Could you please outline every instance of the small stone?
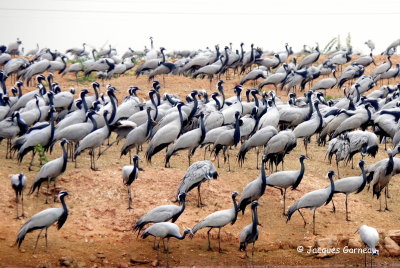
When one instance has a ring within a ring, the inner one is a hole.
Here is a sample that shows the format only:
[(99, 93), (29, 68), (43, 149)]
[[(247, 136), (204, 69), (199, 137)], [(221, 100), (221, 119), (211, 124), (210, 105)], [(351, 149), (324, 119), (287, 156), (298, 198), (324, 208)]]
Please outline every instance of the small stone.
[(69, 258), (65, 257), (61, 257), (59, 260), (60, 267), (61, 266), (66, 266), (66, 267), (71, 265), (72, 263), (72, 262)]
[(154, 260), (152, 263), (152, 264), (153, 267), (157, 267), (159, 265), (159, 261), (158, 260)]
[(131, 258), (130, 261), (131, 264), (148, 264), (149, 262), (150, 261), (144, 260), (137, 260), (133, 258)]
[(387, 236), (388, 236), (399, 245), (400, 245), (400, 230), (389, 230)]
[(96, 261), (96, 257), (92, 255), (92, 256), (89, 257), (89, 259), (91, 262), (95, 262)]
[(389, 237), (387, 235), (384, 240), (384, 246), (388, 252), (391, 257), (395, 257), (400, 256), (400, 246), (393, 240)]
[(316, 257), (319, 258), (324, 258), (331, 257), (335, 255), (335, 247), (337, 240), (333, 238), (328, 238), (317, 239), (316, 242), (316, 247), (318, 247), (318, 252), (322, 252), (320, 253), (318, 253)]
[(100, 259), (104, 259), (107, 257), (102, 253), (98, 253), (97, 252), (96, 257)]
[(348, 243), (348, 247), (351, 248), (362, 248), (362, 244), (358, 238), (351, 237), (350, 239), (349, 237)]
[(121, 263), (117, 265), (119, 266), (117, 267), (122, 268), (128, 268), (128, 265), (125, 263)]

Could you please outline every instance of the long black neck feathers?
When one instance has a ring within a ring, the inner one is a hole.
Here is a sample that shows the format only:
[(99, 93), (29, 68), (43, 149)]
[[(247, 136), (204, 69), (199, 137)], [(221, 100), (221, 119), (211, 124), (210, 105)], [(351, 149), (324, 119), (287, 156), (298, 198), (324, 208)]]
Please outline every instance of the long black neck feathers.
[(149, 109), (147, 112), (148, 117), (146, 129), (146, 137), (149, 137), (151, 134), (153, 126), (153, 121), (151, 117), (151, 113)]
[(307, 116), (305, 120), (309, 120), (311, 118), (313, 111), (313, 107), (311, 99), (311, 94), (307, 94), (307, 98), (309, 107), (309, 111)]
[(328, 176), (328, 177), (330, 181), (330, 193), (325, 204), (326, 205), (331, 201), (335, 190), (333, 178), (333, 173), (329, 173)]
[(318, 103), (316, 103), (315, 107), (319, 120), (319, 122), (318, 127), (316, 132), (318, 133), (322, 130), (323, 124), (323, 119), (318, 106)]
[(60, 198), (61, 204), (62, 202), (63, 212), (59, 219), (58, 218), (57, 227), (58, 229), (62, 229), (61, 228), (64, 224), (66, 221), (68, 217), (68, 209), (65, 202), (64, 197), (66, 197), (62, 195)]
[(195, 94), (193, 94), (193, 100), (194, 102), (193, 107), (191, 111), (191, 112), (188, 117), (188, 121), (190, 121), (192, 119), (196, 112), (198, 107), (198, 102), (197, 98)]
[[(54, 111), (52, 110), (49, 112), (51, 113), (50, 116), (50, 136), (49, 141), (51, 141), (54, 139), (55, 126), (54, 121)], [(49, 143), (50, 146), (50, 142)]]
[(95, 131), (97, 128), (97, 123), (95, 119), (94, 120), (93, 115), (91, 112), (88, 116), (91, 121), (91, 122), (93, 125), (91, 132)]
[(179, 136), (182, 134), (184, 122), (182, 113), (181, 108), (182, 107), (178, 107), (178, 110), (180, 122), (180, 129)]
[(305, 169), (304, 162), (304, 158), (300, 158), (300, 164), (301, 166), (299, 175), (296, 179), (295, 183), (292, 185), (291, 189), (294, 190), (296, 189), (301, 182), (302, 179), (304, 175)]
[(235, 122), (235, 127), (233, 141), (235, 147), (240, 141), (240, 119), (238, 115)]
[(40, 101), (36, 100), (36, 104), (39, 114), (38, 118), (35, 120), (34, 124), (35, 124), (40, 121), (42, 114), (41, 115), (41, 110), (39, 106), (39, 102)]
[(253, 209), (253, 215), (252, 228), (252, 232), (254, 235), (257, 231), (257, 228), (259, 224), (257, 212), (257, 207), (256, 205)]
[(128, 185), (132, 184), (133, 181), (137, 178), (139, 169), (139, 163), (137, 158), (134, 158), (133, 167), (132, 171), (129, 175), (129, 178), (128, 181), (124, 184)]
[(213, 97), (214, 101), (215, 100), (218, 112), (221, 108), (221, 105), (216, 95), (214, 96)]
[(114, 120), (116, 113), (116, 101), (117, 101), (114, 94), (111, 91), (109, 94), (110, 102), (111, 100), (112, 110), (111, 115), (108, 121), (109, 124), (111, 124)]
[(261, 176), (260, 174), (261, 180), (261, 194), (262, 196), (265, 192), (266, 187), (267, 183), (265, 168), (265, 163), (264, 159), (262, 159), (261, 172)]
[(356, 193), (357, 194), (361, 192), (365, 187), (367, 182), (367, 178), (366, 173), (364, 167), (364, 165), (360, 165), (360, 167), (362, 174), (362, 180), (363, 180), (361, 185), (358, 189)]
[(62, 167), (61, 172), (64, 172), (66, 169), (67, 165), (67, 161), (68, 155), (67, 151), (65, 147), (65, 143), (63, 141), (61, 145), (62, 145), (63, 156), (62, 154), (63, 159), (63, 163)]
[(394, 154), (390, 152), (389, 155), (389, 159), (387, 163), (386, 171), (385, 175), (387, 176), (393, 172), (394, 164), (393, 155)]
[(206, 135), (206, 131), (204, 123), (204, 116), (202, 113), (200, 116), (200, 126), (201, 134), (199, 144), (202, 144), (204, 140)]
[(234, 217), (232, 221), (231, 222), (232, 225), (236, 222), (237, 218), (238, 210), (238, 206), (236, 200), (236, 196), (233, 195), (232, 198), (233, 202), (233, 206), (234, 212), (233, 210), (234, 216)]
[(85, 97), (86, 93), (82, 92), (80, 97), (81, 97), (83, 108), (84, 106), (85, 114), (88, 110), (88, 108), (87, 103)]
[(18, 134), (21, 136), (21, 135), (25, 134), (28, 130), (28, 126), (22, 119), (21, 121), (20, 115), (18, 112), (16, 115), (17, 120), (17, 124), (20, 130)]

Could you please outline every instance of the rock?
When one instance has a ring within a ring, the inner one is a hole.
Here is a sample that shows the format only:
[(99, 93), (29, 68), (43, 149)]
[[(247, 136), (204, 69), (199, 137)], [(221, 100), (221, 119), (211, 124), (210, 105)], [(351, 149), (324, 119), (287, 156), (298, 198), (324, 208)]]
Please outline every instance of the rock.
[(388, 252), (391, 257), (393, 257), (400, 256), (400, 246), (393, 240), (388, 236), (386, 238), (385, 236), (383, 243), (384, 241), (384, 246), (385, 248)]
[(152, 263), (152, 264), (153, 267), (157, 267), (159, 265), (159, 261), (158, 260), (154, 260)]
[(119, 266), (117, 267), (122, 268), (128, 268), (128, 265), (125, 263), (121, 263), (117, 265)]
[(145, 260), (137, 260), (133, 258), (131, 258), (130, 261), (131, 264), (147, 264), (151, 261)]
[(400, 230), (389, 230), (387, 236), (388, 236), (399, 245), (400, 245)]
[(338, 246), (342, 248), (348, 245), (349, 239), (350, 238), (342, 234), (338, 234), (337, 237), (338, 242)]
[(318, 249), (316, 258), (325, 258), (334, 256), (336, 252), (336, 248), (337, 240), (334, 238), (333, 238), (327, 237), (329, 238), (325, 238), (317, 239), (315, 242), (316, 246)]
[(71, 266), (73, 261), (71, 260), (67, 257), (61, 257), (59, 260), (60, 267), (61, 266), (67, 266), (65, 267)]
[(304, 238), (301, 244), (304, 248), (313, 248), (315, 245), (315, 240), (312, 238), (308, 237), (304, 237)]
[(102, 253), (98, 253), (97, 252), (96, 257), (100, 259), (104, 259), (107, 257)]
[(92, 255), (92, 256), (89, 257), (89, 259), (91, 262), (95, 262), (96, 261), (96, 257)]
[(348, 248), (362, 248), (362, 244), (360, 240), (358, 238), (352, 237), (350, 239), (349, 237), (348, 244)]

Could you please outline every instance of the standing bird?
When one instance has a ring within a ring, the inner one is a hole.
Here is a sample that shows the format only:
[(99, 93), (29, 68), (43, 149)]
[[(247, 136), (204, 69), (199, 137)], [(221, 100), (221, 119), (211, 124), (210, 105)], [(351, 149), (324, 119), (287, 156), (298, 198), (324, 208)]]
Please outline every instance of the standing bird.
[(366, 44), (371, 51), (371, 55), (372, 53), (375, 48), (375, 43), (371, 40), (370, 39), (368, 40), (363, 44)]
[(213, 179), (217, 179), (218, 173), (215, 167), (212, 162), (208, 160), (200, 161), (194, 163), (189, 167), (184, 176), (178, 188), (177, 193), (177, 202), (181, 193), (185, 193), (185, 194), (192, 190), (193, 188), (197, 187), (198, 191), (198, 207), (204, 206), (201, 199), (200, 189), (201, 185), (204, 181)]
[(45, 204), (49, 203), (48, 202), (47, 197), (48, 199), (50, 181), (53, 180), (54, 182), (54, 187), (53, 196), (55, 201), (56, 182), (58, 176), (65, 172), (67, 165), (67, 161), (68, 155), (65, 146), (66, 143), (70, 142), (65, 139), (61, 140), (61, 145), (63, 152), (62, 156), (58, 158), (48, 162), (44, 165), (41, 168), (38, 175), (36, 177), (35, 181), (34, 181), (29, 194), (33, 194), (36, 189), (38, 194), (42, 183), (42, 182), (47, 181), (47, 191)]
[[(359, 166), (361, 170), (362, 174), (362, 176), (347, 177), (336, 181), (334, 183), (335, 187), (334, 185), (335, 190), (334, 193), (341, 193), (345, 194), (346, 200), (345, 198), (346, 220), (346, 221), (350, 221), (348, 217), (348, 195), (351, 193), (355, 192), (355, 194), (357, 194), (361, 192), (365, 187), (367, 180), (366, 174), (364, 168), (365, 163), (362, 159), (359, 163)], [(333, 201), (332, 199), (332, 203), (334, 204)]]
[(164, 126), (158, 130), (151, 140), (148, 147), (146, 152), (146, 156), (147, 160), (151, 163), (152, 157), (177, 139), (181, 135), (183, 127), (183, 123), (182, 106), (185, 105), (181, 102), (177, 103), (178, 114), (179, 116), (169, 123)]
[(193, 227), (193, 235), (198, 231), (203, 228), (210, 228), (207, 233), (208, 235), (208, 250), (212, 250), (210, 242), (210, 232), (214, 227), (219, 229), (218, 233), (219, 249), (220, 254), (222, 252), (221, 245), (220, 234), (221, 228), (225, 226), (230, 223), (233, 225), (236, 221), (237, 218), (238, 208), (236, 201), (236, 197), (238, 196), (238, 192), (233, 192), (231, 196), (233, 203), (233, 208), (231, 209), (221, 210), (213, 213), (209, 215)]
[(241, 147), (238, 154), (238, 161), (240, 166), (242, 166), (245, 160), (247, 152), (251, 149), (255, 147), (257, 147), (257, 161), (256, 166), (258, 170), (258, 164), (259, 147), (264, 146), (266, 145), (271, 138), (277, 134), (278, 134), (278, 132), (274, 126), (266, 126), (254, 133), (254, 135), (244, 142)]
[(103, 115), (104, 117), (105, 124), (103, 127), (92, 132), (82, 139), (82, 140), (79, 145), (74, 154), (75, 160), (76, 161), (76, 157), (82, 152), (87, 149), (90, 149), (91, 167), (92, 170), (97, 171), (96, 167), (95, 166), (95, 152), (94, 150), (102, 145), (104, 141), (105, 140), (109, 137), (111, 132), (109, 124), (107, 117), (108, 112), (109, 111), (105, 110)]
[(125, 143), (121, 149), (121, 156), (126, 155), (129, 151), (129, 154), (132, 147), (136, 147), (136, 154), (140, 153), (139, 152), (139, 147), (148, 140), (151, 135), (152, 130), (154, 121), (153, 120), (151, 114), (151, 108), (147, 106), (146, 110), (147, 114), (147, 119), (146, 123), (142, 124), (139, 126), (130, 131), (126, 137), (125, 142)]
[(316, 47), (315, 52), (312, 53), (303, 58), (303, 59), (299, 65), (297, 69), (299, 70), (305, 67), (308, 67), (318, 60), (320, 55), (320, 52), (318, 47)]
[(299, 159), (301, 167), (300, 170), (283, 171), (277, 172), (274, 173), (269, 176), (267, 180), (267, 185), (276, 188), (280, 190), (282, 195), (283, 195), (283, 215), (287, 215), (285, 214), (286, 206), (286, 192), (287, 188), (291, 186), (291, 189), (294, 190), (297, 188), (303, 178), (305, 169), (304, 162), (305, 159), (308, 159), (308, 157), (304, 155), (301, 155)]
[(258, 177), (254, 180), (246, 185), (242, 193), (238, 206), (238, 211), (242, 211), (242, 215), (243, 213), (244, 215), (245, 209), (252, 201), (255, 201), (259, 199), (265, 192), (266, 187), (267, 183), (267, 179), (265, 171), (265, 156), (263, 156), (262, 161), (260, 176)]
[(278, 164), (282, 162), (282, 169), (283, 171), (284, 159), (285, 155), (295, 148), (297, 144), (296, 137), (291, 130), (284, 130), (286, 131), (281, 131), (270, 139), (264, 149), (264, 154), (266, 157), (265, 161), (269, 161), (270, 163), (271, 171), (273, 168), (274, 163), (277, 171)]
[[(389, 209), (387, 203), (387, 197), (388, 193), (387, 191), (389, 183), (392, 177), (392, 173), (394, 168), (394, 161), (393, 156), (394, 154), (392, 150), (388, 149), (387, 153), (388, 155), (388, 159), (385, 164), (380, 166), (375, 170), (371, 183), (373, 190), (373, 196), (375, 196), (376, 195), (380, 202), (380, 207), (378, 211), (381, 212), (388, 210), (389, 212)], [(381, 197), (381, 192), (384, 188), (385, 190), (385, 210), (381, 210), (381, 202), (380, 195)]]
[[(22, 173), (18, 174), (11, 175), (11, 185), (15, 192), (16, 198), (16, 210), (17, 214), (15, 219), (19, 219), (21, 217), (25, 217), (24, 213), (23, 198), (23, 191), (25, 188), (27, 181), (27, 180), (26, 176)], [(19, 196), (21, 196), (22, 212), (21, 216), (19, 216), (18, 210)]]
[(289, 208), (287, 214), (287, 223), (291, 218), (292, 214), (298, 210), (303, 219), (304, 223), (304, 227), (306, 226), (306, 222), (300, 210), (300, 209), (304, 208), (308, 208), (313, 210), (313, 234), (316, 235), (315, 230), (315, 215), (316, 209), (320, 207), (325, 204), (326, 205), (331, 201), (335, 190), (333, 179), (335, 172), (331, 170), (327, 175), (330, 182), (330, 187), (328, 187), (310, 192), (304, 195)]
[(169, 161), (172, 156), (178, 151), (183, 150), (188, 150), (188, 155), (189, 167), (191, 164), (191, 158), (196, 150), (202, 143), (204, 140), (206, 133), (204, 122), (204, 115), (202, 112), (200, 115), (200, 124), (198, 128), (192, 130), (185, 133), (176, 140), (173, 144), (168, 150), (166, 154), (165, 161), (165, 166), (171, 167)]
[(139, 172), (139, 156), (134, 154), (133, 159), (133, 166), (124, 166), (122, 169), (122, 176), (124, 185), (128, 187), (128, 197), (129, 195), (128, 202), (128, 210), (132, 209), (131, 205), (132, 201), (131, 192), (131, 184), (138, 178)]
[(240, 112), (236, 110), (235, 115), (235, 127), (236, 128), (223, 131), (218, 137), (214, 143), (214, 148), (213, 146), (212, 152), (216, 151), (215, 152), (215, 156), (218, 157), (219, 152), (223, 149), (224, 155), (224, 159), (225, 161), (227, 157), (228, 163), (228, 171), (230, 171), (229, 151), (229, 147), (232, 146), (236, 146), (240, 141)]
[(327, 89), (331, 89), (337, 85), (338, 80), (336, 76), (336, 70), (333, 70), (333, 78), (325, 78), (318, 81), (311, 89), (312, 91), (319, 90), (325, 90), (325, 94)]
[(20, 230), (17, 236), (16, 244), (18, 244), (19, 249), (27, 233), (31, 232), (37, 229), (41, 229), (38, 236), (35, 244), (34, 253), (37, 247), (39, 238), (44, 228), (45, 229), (46, 249), (47, 251), (47, 229), (55, 223), (57, 222), (57, 227), (59, 231), (66, 221), (68, 217), (68, 210), (64, 198), (69, 194), (62, 190), (59, 194), (59, 197), (63, 208), (49, 208), (42, 211), (36, 214), (23, 225)]
[(253, 244), (252, 251), (252, 258), (254, 255), (254, 247), (255, 243), (258, 239), (259, 234), (258, 225), (260, 225), (258, 220), (257, 209), (259, 205), (258, 201), (253, 201), (251, 205), (251, 207), (253, 214), (252, 219), (252, 223), (248, 225), (243, 228), (240, 234), (239, 240), (240, 244), (239, 251), (245, 250), (245, 255), (247, 258), (247, 246), (250, 242), (251, 243)]
[[(373, 227), (368, 226), (366, 225), (362, 225), (357, 230), (359, 233), (361, 241), (369, 248), (368, 253), (371, 253), (371, 268), (372, 266), (372, 256), (375, 255), (379, 255), (379, 251), (376, 248), (377, 243), (378, 245), (379, 239), (379, 234), (377, 230)], [(365, 267), (366, 265), (366, 257), (367, 251), (365, 254)]]
[(156, 238), (158, 237), (162, 239), (158, 242), (164, 241), (165, 238), (167, 238), (167, 242), (165, 248), (164, 246), (164, 250), (168, 255), (169, 251), (169, 239), (172, 237), (181, 240), (185, 239), (186, 235), (188, 234), (192, 234), (192, 230), (188, 228), (185, 229), (183, 235), (180, 234), (179, 228), (176, 224), (168, 222), (159, 222), (161, 223), (156, 223), (153, 225), (147, 228), (143, 233), (141, 237), (144, 239), (149, 236), (153, 236)]
[(152, 223), (166, 222), (170, 220), (173, 224), (177, 220), (184, 211), (186, 206), (186, 193), (181, 193), (178, 197), (181, 204), (180, 206), (174, 205), (163, 205), (156, 207), (147, 213), (138, 220), (133, 227), (133, 231), (138, 231), (138, 235), (145, 225)]
[(307, 146), (309, 142), (310, 144), (311, 137), (316, 133), (317, 133), (321, 132), (323, 124), (323, 118), (318, 107), (320, 102), (316, 101), (315, 100), (314, 106), (316, 111), (310, 120), (305, 121), (300, 124), (293, 130), (293, 134), (294, 134), (296, 138), (303, 138), (304, 142), (305, 150), (306, 156), (307, 154)]

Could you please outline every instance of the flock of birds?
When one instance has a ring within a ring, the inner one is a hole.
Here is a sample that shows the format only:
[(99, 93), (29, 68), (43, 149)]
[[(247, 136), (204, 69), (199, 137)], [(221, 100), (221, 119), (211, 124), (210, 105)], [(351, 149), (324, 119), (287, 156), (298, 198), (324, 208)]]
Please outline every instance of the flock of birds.
[[(252, 212), (252, 223), (244, 227), (240, 235), (240, 249), (247, 252), (247, 244), (255, 244), (259, 236), (257, 208), (267, 186), (280, 189), (283, 200), (283, 213), (289, 221), (297, 210), (306, 224), (301, 209), (307, 208), (313, 210), (313, 234), (315, 230), (316, 209), (333, 201), (335, 194), (345, 194), (346, 220), (348, 220), (348, 195), (362, 192), (368, 186), (380, 201), (379, 211), (388, 210), (389, 184), (393, 176), (400, 173), (400, 159), (395, 157), (400, 151), (400, 84), (390, 86), (389, 81), (400, 74), (399, 64), (392, 65), (392, 59), (400, 40), (396, 40), (384, 52), (388, 60), (373, 68), (370, 74), (365, 74), (365, 67), (376, 63), (373, 54), (374, 44), (370, 39), (367, 43), (372, 53), (352, 59), (352, 49), (335, 51), (319, 64), (320, 52), (317, 47), (297, 63), (296, 57), (287, 62), (293, 52), (287, 44), (284, 52), (273, 53), (272, 57), (252, 44), (250, 50), (245, 53), (243, 43), (236, 52), (227, 45), (221, 53), (217, 45), (214, 51), (183, 51), (174, 54), (175, 61), (166, 62), (165, 47), (158, 51), (153, 48), (140, 56), (145, 58), (135, 71), (137, 76), (146, 74), (153, 82), (146, 101), (137, 96), (138, 87), (129, 87), (127, 96), (122, 100), (118, 100), (115, 87), (107, 84), (104, 95), (100, 83), (92, 83), (94, 96), (86, 88), (76, 94), (75, 90), (63, 91), (60, 84), (54, 81), (53, 71), (63, 75), (69, 72), (89, 74), (95, 71), (103, 78), (109, 78), (133, 68), (139, 55), (130, 49), (119, 59), (112, 47), (103, 51), (92, 50), (93, 58), (66, 66), (67, 54), (79, 59), (89, 55), (85, 47), (67, 50), (65, 54), (47, 49), (36, 49), (25, 54), (32, 57), (19, 56), (20, 40), (7, 46), (0, 46), (0, 86), (0, 140), (7, 139), (6, 158), (13, 158), (16, 153), (20, 163), (31, 152), (30, 170), (39, 147), (51, 152), (59, 140), (62, 151), (61, 156), (42, 165), (28, 193), (40, 192), (42, 183), (47, 183), (46, 204), (53, 181), (53, 199), (55, 200), (57, 178), (65, 172), (71, 161), (78, 165), (78, 156), (89, 150), (91, 169), (96, 170), (96, 160), (112, 146), (123, 140), (120, 156), (128, 154), (133, 165), (122, 167), (123, 184), (128, 188), (128, 209), (132, 209), (131, 185), (140, 176), (139, 155), (143, 150), (143, 157), (150, 163), (155, 155), (165, 151), (165, 167), (170, 167), (171, 158), (179, 151), (187, 151), (189, 167), (176, 192), (176, 200), (181, 205), (165, 205), (154, 208), (138, 220), (132, 228), (143, 238), (154, 236), (154, 248), (158, 248), (161, 240), (167, 239), (165, 249), (168, 253), (168, 238), (184, 239), (188, 234), (192, 237), (203, 228), (208, 229), (208, 248), (211, 249), (210, 230), (218, 228), (219, 252), (221, 248), (220, 231), (224, 226), (235, 223), (239, 212), (244, 213), (249, 204)], [(186, 228), (182, 236), (175, 222), (184, 213), (186, 196), (194, 188), (198, 188), (198, 207), (203, 206), (200, 189), (202, 183), (217, 178), (221, 155), (231, 171), (230, 152), (233, 147), (239, 147), (236, 158), (239, 168), (243, 165), (249, 152), (254, 149), (257, 155), (256, 168), (260, 168), (260, 175), (245, 186), (240, 195), (234, 191), (231, 196), (234, 207), (212, 213), (199, 222), (191, 229)], [(301, 184), (309, 157), (307, 147), (313, 138), (319, 146), (327, 146), (327, 158), (330, 163), (335, 156), (337, 171), (329, 170), (327, 177), (330, 183), (324, 188), (307, 193), (287, 208), (286, 193), (288, 188), (295, 190)], [(172, 93), (161, 94), (161, 83), (153, 79), (157, 76), (168, 74), (210, 78), (210, 86), (214, 77), (241, 76), (240, 83), (233, 88), (234, 97), (225, 97), (224, 80), (218, 80), (215, 92), (209, 93), (205, 90), (194, 90), (183, 99)], [(37, 213), (20, 228), (16, 243), (20, 246), (27, 233), (40, 229), (34, 249), (44, 228), (47, 248), (47, 229), (56, 222), (59, 230), (68, 218), (68, 210), (64, 199), (69, 193), (62, 191), (58, 193), (63, 208), (50, 208)], [(376, 157), (380, 143), (384, 143), (389, 157), (367, 166), (365, 159), (359, 162), (360, 176), (340, 178), (339, 162), (352, 163), (355, 155)], [(16, 195), (16, 218), (24, 217), (23, 192), (27, 185), (27, 177), (22, 173), (11, 176), (11, 183)], [(299, 156), (300, 170), (284, 170), (285, 156), (298, 146), (299, 138), (304, 144), (304, 155)], [(375, 247), (379, 239), (376, 229), (362, 225), (358, 230), (364, 243), (376, 253)], [(322, 91), (336, 87), (343, 90), (343, 98), (329, 99)], [(204, 159), (209, 154), (212, 159), (192, 163), (192, 157), (198, 148), (204, 148)], [(27, 85), (36, 80), (36, 89), (23, 93), (24, 81)], [(256, 85), (258, 79), (263, 79), (256, 88), (244, 90), (244, 85), (251, 80)], [(288, 91), (288, 101), (282, 100), (276, 92)], [(15, 86), (10, 89), (6, 85), (6, 80), (15, 78)], [(261, 90), (271, 84), (275, 89), (268, 92)], [(110, 143), (109, 137), (116, 132), (116, 140)], [(385, 198), (385, 209), (381, 206), (382, 192)], [(314, 83), (315, 78), (332, 75)], [(19, 201), (22, 205), (22, 215), (18, 209)], [(149, 222), (154, 224), (142, 231)], [(333, 180), (336, 172), (340, 179)], [(304, 92), (304, 96), (298, 96), (299, 92)], [(391, 144), (391, 149), (387, 149), (387, 143)], [(101, 149), (108, 139), (108, 145)], [(267, 166), (271, 174), (266, 174)]]

